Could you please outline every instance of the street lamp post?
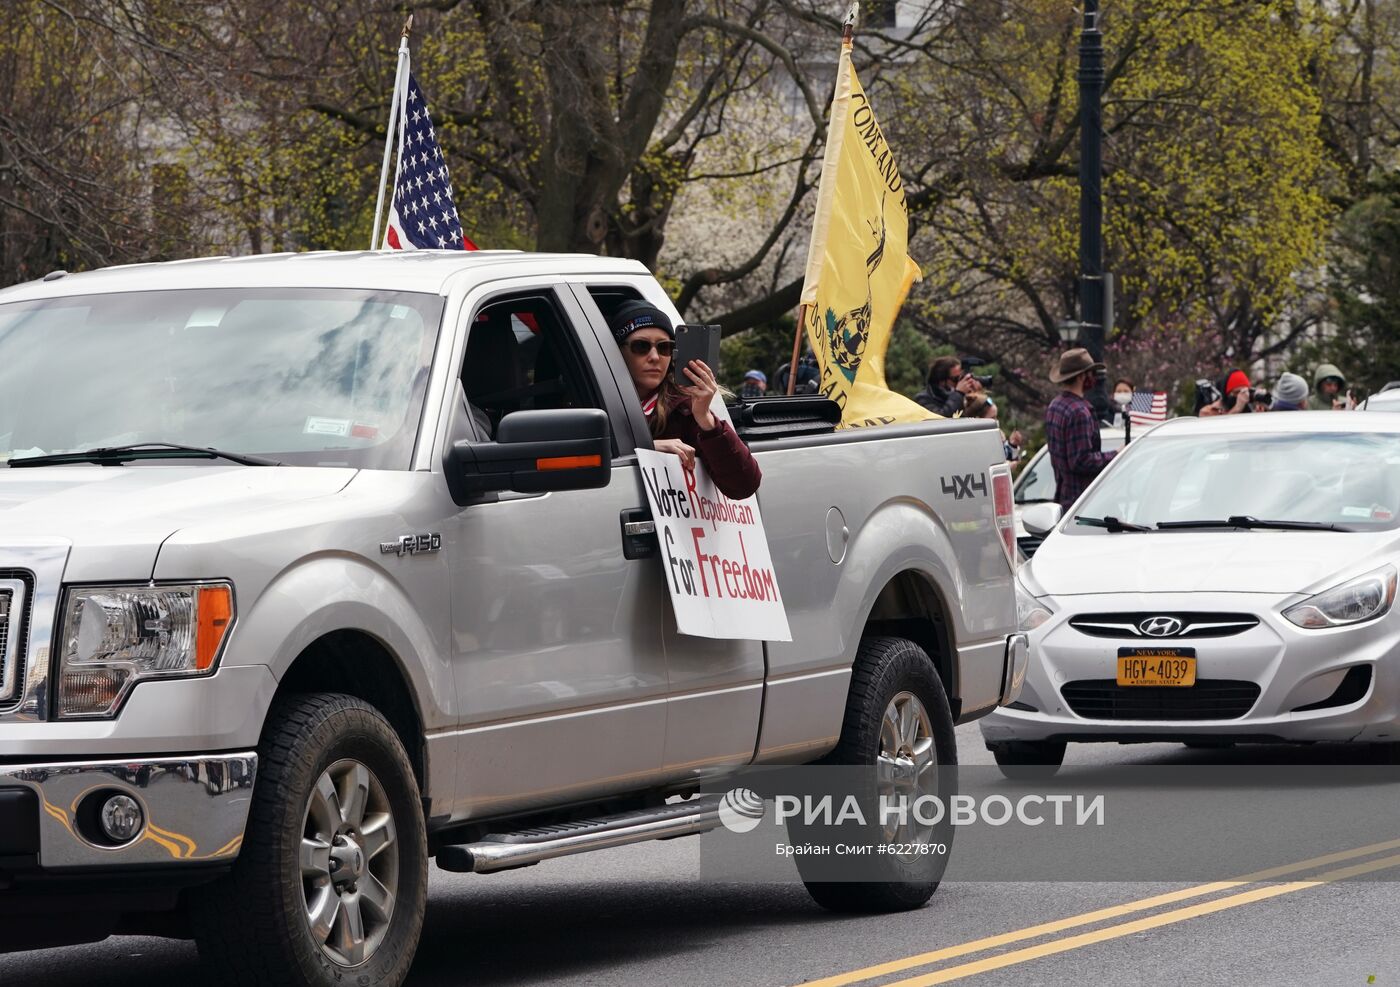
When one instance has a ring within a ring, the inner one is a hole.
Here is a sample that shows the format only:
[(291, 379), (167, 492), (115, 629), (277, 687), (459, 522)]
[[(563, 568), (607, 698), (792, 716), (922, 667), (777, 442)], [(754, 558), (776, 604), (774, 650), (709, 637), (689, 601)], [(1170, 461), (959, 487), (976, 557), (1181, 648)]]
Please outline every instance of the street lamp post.
[[(1079, 183), (1080, 189), (1080, 249), (1079, 317), (1082, 342), (1096, 361), (1103, 360), (1106, 324), (1102, 231), (1102, 119), (1101, 101), (1105, 78), (1102, 34), (1099, 27), (1098, 0), (1084, 0), (1083, 23), (1079, 49), (1080, 135)], [(1100, 381), (1088, 396), (1101, 418), (1110, 408)]]
[(1080, 188), (1080, 322), (1084, 324), (1084, 342), (1095, 360), (1102, 360), (1104, 340), (1101, 157), (1102, 125), (1101, 100), (1104, 81), (1102, 34), (1098, 22), (1098, 0), (1084, 0), (1083, 25), (1079, 50), (1080, 130), (1079, 184)]

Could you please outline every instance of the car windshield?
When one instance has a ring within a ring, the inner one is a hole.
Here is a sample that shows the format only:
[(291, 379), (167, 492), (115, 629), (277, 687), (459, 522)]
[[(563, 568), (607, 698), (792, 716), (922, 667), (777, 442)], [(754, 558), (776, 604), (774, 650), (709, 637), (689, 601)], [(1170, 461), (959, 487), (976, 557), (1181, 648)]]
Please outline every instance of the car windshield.
[[(1113, 517), (1124, 523), (1154, 527), (1160, 523), (1219, 522), (1234, 518), (1335, 525), (1342, 530), (1369, 531), (1395, 528), (1400, 510), (1400, 434), (1351, 432), (1307, 434), (1152, 435), (1131, 446), (1127, 454), (1111, 465), (1101, 482), (1074, 506), (1073, 515), (1094, 518)], [(1073, 534), (1103, 535), (1105, 529), (1071, 524), (1065, 530)]]
[[(1051, 461), (1045, 448), (1031, 459), (1018, 478), (1015, 490), (1015, 502), (1021, 504), (1055, 501), (1056, 482)], [(1123, 443), (1122, 431), (1106, 431), (1101, 433), (1102, 451), (1110, 451), (1121, 447)]]
[(266, 457), (288, 464), (408, 469), (444, 300), (436, 295), (323, 289), (217, 289), (99, 294), (0, 304), (0, 460), (142, 443), (174, 443)]

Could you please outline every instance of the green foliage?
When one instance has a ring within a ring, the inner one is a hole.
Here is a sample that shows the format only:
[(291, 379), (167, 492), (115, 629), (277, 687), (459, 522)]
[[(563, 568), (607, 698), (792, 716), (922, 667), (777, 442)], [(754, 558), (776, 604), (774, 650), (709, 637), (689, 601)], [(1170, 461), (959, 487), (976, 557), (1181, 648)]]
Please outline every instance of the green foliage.
[(1297, 365), (1313, 370), (1319, 362), (1334, 363), (1347, 374), (1349, 384), (1355, 383), (1357, 393), (1373, 391), (1389, 381), (1400, 380), (1400, 172), (1392, 172), (1373, 179), (1367, 196), (1345, 213), (1339, 228), (1339, 247), (1332, 266), (1332, 289), (1338, 333), (1308, 348)]
[(928, 369), (934, 358), (941, 353), (907, 320), (896, 321), (886, 353), (885, 364), (886, 382), (891, 390), (912, 397), (924, 387)]
[[(1334, 214), (1332, 179), (1316, 73), (1334, 40), (1323, 6), (1284, 0), (1206, 6), (1194, 0), (1122, 0), (1105, 9), (1104, 264), (1119, 277), (1118, 336), (1157, 338), (1160, 328), (1172, 328), (1193, 353), (1203, 331), (1220, 339), (1212, 364), (1229, 348), (1243, 361), (1274, 341), (1275, 328), (1307, 303), (1306, 274), (1321, 267)], [(1078, 95), (1075, 75), (1080, 18), (1063, 0), (1022, 0), (998, 14), (973, 4), (957, 15), (960, 34), (939, 59), (920, 60), (891, 91), (900, 103), (894, 124), (901, 148), (955, 148), (934, 159), (936, 179), (912, 195), (921, 232), (912, 249), (926, 274), (910, 301), (911, 311), (948, 338), (1000, 354), (1008, 365), (1041, 365), (1059, 344), (1055, 323), (1076, 316), (1078, 265)], [(1036, 373), (1025, 379), (1039, 401), (1049, 397), (1049, 386)]]

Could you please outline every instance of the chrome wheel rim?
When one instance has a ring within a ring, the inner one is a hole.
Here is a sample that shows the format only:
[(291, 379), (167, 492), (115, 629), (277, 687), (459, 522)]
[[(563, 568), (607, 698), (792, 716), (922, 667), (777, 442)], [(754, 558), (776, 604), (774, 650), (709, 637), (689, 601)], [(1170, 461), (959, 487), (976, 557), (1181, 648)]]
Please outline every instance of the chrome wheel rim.
[(930, 717), (921, 700), (911, 692), (899, 692), (891, 699), (883, 715), (880, 732), (880, 748), (876, 758), (879, 798), (889, 800), (905, 799), (909, 808), (903, 815), (891, 814), (881, 826), (886, 844), (928, 844), (931, 840), (933, 827), (919, 822), (913, 809), (914, 802), (922, 796), (937, 794), (937, 758)]
[(399, 850), (393, 817), (386, 794), (372, 771), (356, 759), (342, 759), (331, 764), (319, 777), (308, 799), (299, 856), (306, 917), (312, 938), (331, 961), (341, 967), (357, 967), (368, 961), (384, 940), (393, 915), (399, 883)]

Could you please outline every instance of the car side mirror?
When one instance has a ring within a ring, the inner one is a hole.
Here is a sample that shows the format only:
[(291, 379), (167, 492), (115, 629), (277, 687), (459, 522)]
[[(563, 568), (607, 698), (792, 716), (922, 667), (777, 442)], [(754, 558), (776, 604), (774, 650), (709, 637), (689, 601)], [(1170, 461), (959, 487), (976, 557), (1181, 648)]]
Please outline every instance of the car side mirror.
[(453, 442), (446, 464), (454, 499), (461, 505), (489, 492), (506, 491), (535, 493), (607, 487), (611, 477), (611, 432), (607, 413), (597, 409), (562, 409), (513, 412), (502, 418), (496, 430), (496, 441), (488, 443), (460, 440)]
[(1047, 535), (1059, 522), (1062, 516), (1062, 508), (1058, 503), (1050, 502), (1043, 502), (1027, 506), (1022, 510), (1021, 517), (1022, 524), (1028, 533), (1039, 536)]

